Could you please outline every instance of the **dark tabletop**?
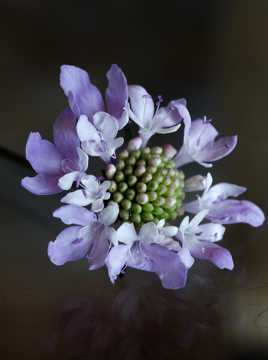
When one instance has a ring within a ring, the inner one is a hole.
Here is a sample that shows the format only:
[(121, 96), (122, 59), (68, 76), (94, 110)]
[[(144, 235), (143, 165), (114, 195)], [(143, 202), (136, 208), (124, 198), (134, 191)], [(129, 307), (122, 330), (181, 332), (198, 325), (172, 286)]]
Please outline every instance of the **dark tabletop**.
[[(89, 70), (95, 82), (104, 88), (106, 71), (110, 63), (118, 63), (124, 70), (130, 82), (142, 84), (155, 95), (162, 94), (166, 99), (186, 97), (193, 117), (208, 115), (222, 134), (239, 134), (239, 143), (235, 152), (215, 165), (212, 171), (216, 181), (226, 181), (248, 187), (247, 198), (255, 202), (268, 212), (267, 187), (268, 166), (267, 119), (268, 79), (268, 3), (264, 1), (174, 1), (157, 3), (138, 1), (95, 2), (91, 1), (49, 1), (45, 2), (6, 0), (0, 6), (1, 75), (0, 100), (1, 105), (0, 158), (1, 185), (0, 190), (1, 239), (0, 246), (0, 359), (201, 359), (237, 359), (268, 358), (268, 249), (266, 225), (255, 230), (246, 225), (229, 225), (223, 244), (232, 252), (236, 267), (232, 272), (222, 271), (205, 262), (199, 263), (191, 269), (186, 288), (178, 291), (165, 291), (154, 274), (131, 270), (114, 285), (110, 283), (105, 269), (89, 272), (85, 261), (67, 264), (63, 267), (56, 267), (48, 261), (47, 245), (64, 226), (50, 215), (59, 205), (59, 197), (37, 197), (28, 193), (20, 187), (20, 178), (33, 173), (22, 159), (27, 135), (31, 130), (40, 131), (47, 137), (51, 136), (52, 122), (67, 103), (58, 85), (59, 66), (63, 63), (75, 64)], [(177, 138), (173, 135), (168, 139), (176, 145)], [(189, 166), (190, 173), (198, 168)]]

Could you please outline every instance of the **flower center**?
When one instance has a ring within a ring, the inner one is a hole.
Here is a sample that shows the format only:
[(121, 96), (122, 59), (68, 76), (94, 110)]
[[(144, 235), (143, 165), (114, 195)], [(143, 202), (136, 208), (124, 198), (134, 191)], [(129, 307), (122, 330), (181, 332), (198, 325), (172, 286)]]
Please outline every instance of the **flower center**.
[(183, 213), (182, 203), (185, 196), (184, 191), (184, 173), (176, 169), (175, 163), (166, 156), (163, 148), (159, 147), (147, 148), (133, 151), (126, 150), (122, 151), (119, 155), (115, 165), (116, 169), (112, 175), (107, 169), (106, 176), (112, 183), (108, 191), (111, 193), (111, 199), (119, 204), (120, 210), (119, 215), (122, 221), (130, 221), (138, 225), (152, 221), (157, 222), (162, 219), (169, 220), (173, 220)]

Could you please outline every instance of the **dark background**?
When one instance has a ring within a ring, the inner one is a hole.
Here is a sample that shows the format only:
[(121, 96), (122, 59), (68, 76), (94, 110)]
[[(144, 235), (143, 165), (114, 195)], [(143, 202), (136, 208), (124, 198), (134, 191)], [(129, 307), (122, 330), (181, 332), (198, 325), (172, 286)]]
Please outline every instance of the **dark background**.
[(207, 359), (251, 359), (256, 356), (267, 360), (268, 322), (268, 289), (267, 228), (253, 229), (246, 225), (233, 225), (228, 228), (223, 245), (232, 251), (236, 266), (233, 272), (221, 271), (206, 263), (198, 264), (191, 270), (187, 287), (180, 291), (164, 291), (155, 275), (130, 270), (114, 287), (110, 284), (104, 269), (88, 273), (85, 261), (56, 268), (49, 262), (46, 252), (48, 241), (53, 240), (63, 226), (49, 215), (60, 204), (55, 197), (35, 197), (19, 187), (20, 178), (31, 173), (17, 154), (22, 156), (29, 131), (40, 131), (45, 138), (51, 136), (52, 123), (58, 114), (66, 105), (66, 100), (58, 84), (59, 66), (64, 63), (77, 65), (88, 70), (94, 82), (104, 89), (106, 85), (105, 73), (111, 63), (117, 63), (125, 71), (129, 83), (143, 84), (154, 96), (161, 94), (167, 100), (186, 96), (192, 117), (207, 115), (212, 118), (221, 134), (239, 134), (239, 145), (234, 153), (214, 166), (213, 174), (217, 181), (228, 181), (248, 187), (247, 197), (258, 204), (267, 212), (267, 170), (268, 36), (268, 4), (267, 0), (199, 1), (103, 1), (67, 1), (1, 0), (0, 5), (0, 106), (1, 123), (0, 140), (1, 208), (0, 277), (0, 359), (7, 359), (198, 359), (205, 355)]

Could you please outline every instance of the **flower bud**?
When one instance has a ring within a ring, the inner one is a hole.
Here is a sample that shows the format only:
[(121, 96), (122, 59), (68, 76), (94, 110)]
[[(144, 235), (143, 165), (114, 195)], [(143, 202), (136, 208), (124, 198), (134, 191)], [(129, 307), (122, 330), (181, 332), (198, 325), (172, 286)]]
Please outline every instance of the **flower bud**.
[(165, 146), (164, 144), (163, 150), (164, 148), (164, 153), (167, 158), (171, 159), (176, 155), (177, 151), (171, 144), (166, 144)]
[(141, 137), (137, 137), (133, 138), (133, 139), (129, 141), (128, 146), (128, 150), (131, 151), (137, 150), (140, 149), (141, 145), (142, 145), (142, 141)]
[(111, 178), (112, 180), (116, 172), (116, 168), (115, 165), (111, 164), (107, 165), (105, 172), (106, 178), (110, 180)]
[(205, 189), (206, 183), (206, 178), (200, 175), (197, 175), (190, 178), (188, 178), (185, 182), (185, 186), (184, 190), (187, 192), (202, 191)]

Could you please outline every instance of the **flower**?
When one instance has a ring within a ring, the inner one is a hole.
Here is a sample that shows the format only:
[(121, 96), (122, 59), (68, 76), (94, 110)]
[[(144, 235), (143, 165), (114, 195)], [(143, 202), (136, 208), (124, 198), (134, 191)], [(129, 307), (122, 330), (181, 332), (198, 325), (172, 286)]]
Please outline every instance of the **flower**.
[(237, 144), (237, 136), (223, 137), (217, 140), (214, 139), (218, 136), (218, 132), (206, 118), (202, 119), (198, 119), (192, 122), (190, 116), (188, 116), (183, 118), (185, 124), (183, 145), (174, 160), (179, 168), (180, 167), (186, 164), (194, 161), (205, 167), (212, 167), (211, 163), (224, 157), (231, 153)]
[(143, 87), (137, 85), (133, 85), (128, 87), (129, 91), (130, 104), (129, 113), (131, 118), (140, 128), (139, 133), (143, 141), (143, 145), (145, 146), (149, 140), (155, 133), (166, 134), (174, 132), (178, 130), (181, 122), (188, 111), (186, 108), (186, 101), (182, 99), (170, 102), (167, 107), (160, 107), (160, 99), (158, 103), (156, 109), (152, 98)]
[(126, 77), (122, 71), (117, 65), (113, 64), (106, 75), (108, 79), (108, 85), (105, 96), (105, 104), (102, 96), (97, 87), (92, 84), (89, 76), (86, 71), (78, 67), (70, 65), (61, 65), (60, 84), (64, 92), (68, 99), (69, 105), (74, 114), (78, 117), (82, 115), (86, 115), (90, 119), (98, 112), (106, 111), (114, 117), (119, 129), (121, 129), (128, 123), (128, 116), (126, 108), (128, 97), (128, 90)]
[(182, 244), (183, 252), (181, 255), (182, 260), (187, 267), (191, 267), (194, 262), (194, 258), (211, 261), (215, 265), (221, 269), (233, 270), (233, 262), (232, 257), (229, 251), (215, 244), (214, 243), (222, 239), (225, 231), (225, 229), (222, 225), (215, 223), (200, 224), (204, 219), (209, 211), (205, 210), (202, 210), (190, 221), (187, 215), (182, 221), (179, 228), (178, 237)]
[[(54, 125), (54, 144), (41, 138), (40, 133), (31, 133), (26, 145), (26, 157), (38, 175), (32, 178), (24, 178), (21, 185), (35, 194), (50, 194), (66, 191), (61, 201), (63, 205), (52, 214), (68, 226), (48, 246), (48, 255), (53, 264), (58, 265), (86, 258), (90, 271), (105, 266), (112, 284), (130, 268), (156, 273), (165, 289), (179, 289), (185, 286), (189, 269), (199, 260), (208, 260), (221, 269), (233, 270), (234, 265), (231, 252), (215, 243), (223, 239), (226, 224), (247, 223), (255, 227), (263, 224), (265, 218), (261, 209), (250, 201), (233, 199), (245, 192), (246, 188), (229, 183), (220, 183), (212, 186), (212, 177), (209, 172), (206, 177), (200, 174), (187, 175), (187, 169), (182, 171), (182, 166), (195, 162), (205, 167), (211, 167), (213, 162), (226, 156), (234, 149), (237, 143), (237, 136), (218, 137), (218, 132), (206, 118), (192, 121), (184, 99), (171, 101), (166, 107), (161, 107), (161, 97), (155, 106), (152, 98), (142, 86), (128, 85), (122, 70), (113, 64), (107, 74), (108, 82), (105, 101), (84, 70), (65, 64), (61, 68), (60, 83), (71, 107), (63, 112)], [(184, 137), (182, 147), (178, 152), (170, 143), (161, 146), (151, 146), (149, 142), (153, 134), (167, 134), (179, 130), (182, 120), (184, 124)], [(128, 124), (128, 116), (139, 126), (138, 132), (126, 144), (118, 132)], [(91, 169), (93, 173), (87, 174), (88, 156), (98, 158), (105, 162), (102, 173), (94, 173), (98, 166)], [(198, 193), (196, 198), (191, 197), (193, 192)], [(185, 212), (189, 214), (182, 218)]]
[(169, 226), (164, 228), (162, 223), (159, 227), (153, 223), (147, 223), (142, 226), (138, 235), (133, 224), (123, 223), (113, 235), (113, 242), (115, 245), (109, 253), (106, 259), (106, 263), (111, 281), (114, 282), (118, 276), (126, 266), (142, 270), (156, 273), (159, 277), (163, 286), (168, 289), (178, 289), (184, 287), (187, 275), (187, 269), (182, 262), (179, 255), (164, 246), (172, 240), (168, 238), (169, 234), (173, 236), (178, 232), (178, 228)]
[(48, 195), (58, 193), (64, 190), (68, 190), (74, 181), (78, 183), (81, 176), (87, 170), (88, 164), (88, 156), (80, 148), (80, 144), (75, 127), (75, 117), (69, 109), (65, 109), (54, 123), (54, 144), (47, 140), (42, 139), (38, 132), (33, 132), (29, 135), (26, 146), (26, 157), (37, 174), (35, 177), (26, 177), (22, 179), (22, 186), (31, 192), (37, 195)]
[(61, 199), (61, 202), (81, 206), (86, 206), (91, 204), (91, 210), (95, 212), (99, 212), (103, 210), (104, 206), (104, 200), (108, 200), (110, 197), (110, 193), (106, 191), (110, 188), (110, 181), (105, 181), (100, 183), (96, 177), (91, 175), (86, 175), (82, 177), (80, 182), (83, 189), (68, 193), (65, 197)]
[(122, 137), (116, 138), (119, 129), (115, 118), (108, 114), (103, 112), (97, 112), (93, 117), (93, 125), (84, 114), (80, 116), (77, 125), (77, 131), (79, 138), (81, 142), (82, 148), (85, 152), (91, 156), (96, 156), (101, 157), (104, 161), (108, 163), (111, 159), (115, 157), (115, 150), (123, 144), (124, 140)]
[(222, 224), (245, 223), (255, 227), (261, 226), (265, 219), (263, 212), (259, 207), (250, 201), (229, 199), (229, 197), (237, 197), (246, 191), (247, 188), (228, 183), (222, 183), (212, 186), (212, 178), (211, 174), (207, 174), (207, 186), (202, 195), (198, 199), (188, 203), (186, 203), (184, 207), (187, 212), (194, 214), (204, 209), (209, 210), (206, 216), (210, 221)]
[(62, 265), (70, 261), (75, 261), (86, 257), (90, 265), (89, 269), (93, 270), (103, 266), (109, 249), (109, 239), (111, 236), (113, 229), (110, 227), (116, 219), (118, 214), (118, 205), (114, 203), (111, 203), (97, 216), (85, 208), (73, 205), (66, 205), (54, 211), (53, 216), (61, 219), (66, 225), (72, 225), (62, 231), (57, 237), (55, 241), (51, 241), (48, 246), (48, 255), (51, 261), (56, 265)]

